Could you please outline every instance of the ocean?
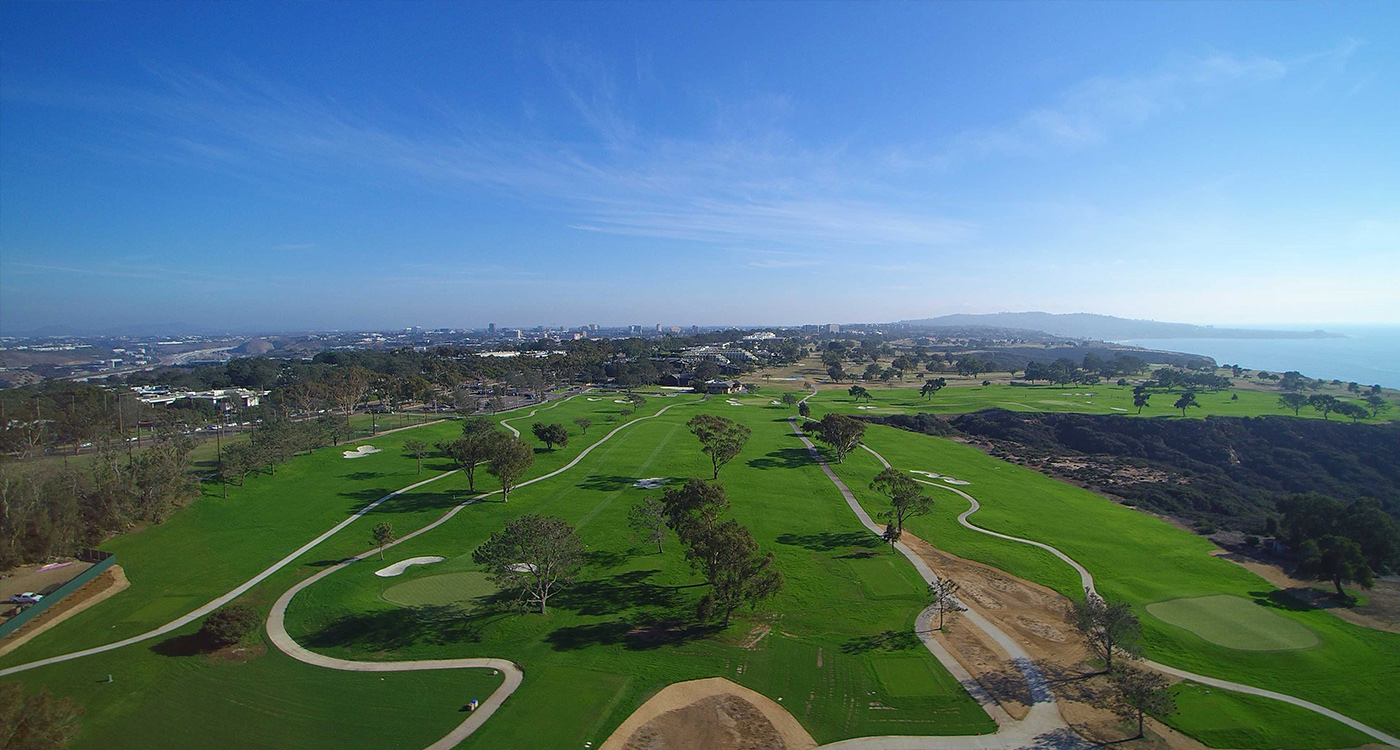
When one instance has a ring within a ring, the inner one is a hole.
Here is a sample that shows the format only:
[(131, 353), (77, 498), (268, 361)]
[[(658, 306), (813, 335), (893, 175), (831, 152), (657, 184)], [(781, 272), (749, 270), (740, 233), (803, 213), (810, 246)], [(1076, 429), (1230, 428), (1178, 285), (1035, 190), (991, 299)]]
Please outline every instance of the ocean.
[(1315, 326), (1331, 332), (1345, 334), (1345, 338), (1321, 339), (1210, 339), (1204, 338), (1127, 340), (1120, 343), (1147, 348), (1200, 354), (1214, 358), (1219, 364), (1237, 364), (1249, 370), (1264, 370), (1277, 373), (1295, 369), (1308, 377), (1359, 383), (1363, 385), (1379, 384), (1388, 388), (1400, 388), (1400, 326)]

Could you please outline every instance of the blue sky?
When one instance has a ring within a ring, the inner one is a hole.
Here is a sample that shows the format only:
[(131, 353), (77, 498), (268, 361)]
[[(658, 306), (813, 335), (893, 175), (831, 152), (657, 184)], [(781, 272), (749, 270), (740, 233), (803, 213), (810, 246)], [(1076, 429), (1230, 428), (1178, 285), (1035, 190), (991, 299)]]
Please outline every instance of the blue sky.
[(867, 4), (49, 3), (4, 3), (0, 45), (0, 330), (10, 333), (51, 326), (98, 329), (171, 321), (242, 330), (569, 323), (720, 324), (875, 321), (1001, 310), (1083, 311), (1204, 323), (1400, 323), (1400, 3), (1012, 3)]

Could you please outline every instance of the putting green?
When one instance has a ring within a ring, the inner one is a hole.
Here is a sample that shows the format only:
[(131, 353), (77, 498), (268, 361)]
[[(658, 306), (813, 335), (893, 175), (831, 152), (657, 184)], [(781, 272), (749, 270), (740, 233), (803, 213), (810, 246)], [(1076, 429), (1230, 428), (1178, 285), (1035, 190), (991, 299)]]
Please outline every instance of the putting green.
[(407, 607), (452, 605), (465, 609), (472, 609), (478, 599), (495, 593), (498, 589), (487, 577), (485, 573), (470, 571), (427, 576), (397, 584), (383, 591), (381, 595), (387, 601)]
[(1250, 651), (1281, 651), (1307, 648), (1318, 644), (1319, 639), (1313, 631), (1256, 603), (1242, 597), (1230, 595), (1215, 595), (1202, 597), (1183, 598), (1149, 604), (1146, 609), (1151, 615), (1164, 622), (1187, 630), (1212, 643), (1232, 649)]

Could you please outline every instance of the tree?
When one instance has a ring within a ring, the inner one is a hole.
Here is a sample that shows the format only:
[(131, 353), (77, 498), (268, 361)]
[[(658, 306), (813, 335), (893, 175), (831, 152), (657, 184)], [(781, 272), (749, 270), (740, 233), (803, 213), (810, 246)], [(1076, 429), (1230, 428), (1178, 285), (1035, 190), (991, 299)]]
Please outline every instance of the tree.
[(717, 479), (720, 469), (741, 452), (751, 433), (750, 428), (723, 417), (706, 414), (700, 414), (691, 418), (687, 423), (690, 430), (699, 440), (702, 446), (702, 452), (711, 457), (713, 472), (712, 479)]
[(1308, 401), (1307, 397), (1299, 393), (1289, 392), (1279, 396), (1277, 400), (1279, 406), (1285, 409), (1291, 409), (1297, 417), (1300, 411), (1303, 406), (1307, 405)]
[(848, 416), (837, 414), (827, 414), (817, 424), (813, 434), (817, 439), (831, 446), (836, 453), (837, 463), (843, 463), (846, 455), (860, 444), (866, 429), (866, 423)]
[(411, 439), (404, 442), (403, 447), (406, 453), (414, 457), (417, 461), (417, 473), (421, 475), (422, 459), (429, 454), (432, 448), (426, 441)]
[(392, 526), (389, 522), (385, 521), (379, 523), (373, 527), (371, 534), (372, 542), (379, 550), (379, 556), (382, 561), (384, 557), (383, 553), (385, 547), (392, 543), (395, 539), (395, 534)]
[(798, 401), (797, 397), (792, 392), (787, 392), (782, 395), (781, 400), (782, 404), (789, 407), (797, 403)]
[(711, 589), (698, 603), (697, 614), (702, 621), (712, 619), (718, 612), (723, 612), (723, 624), (728, 627), (733, 611), (744, 604), (754, 606), (777, 593), (783, 586), (783, 577), (774, 567), (775, 557), (772, 552), (763, 553), (747, 528), (732, 519), (723, 523), (710, 525), (692, 538), (688, 546), (687, 557), (704, 572)]
[(229, 604), (210, 614), (201, 627), (200, 634), (203, 639), (212, 646), (221, 647), (237, 643), (251, 634), (260, 626), (262, 619), (256, 610), (245, 605)]
[(940, 378), (926, 380), (920, 390), (920, 396), (929, 399), (945, 386), (946, 386), (946, 378), (938, 377)]
[(528, 444), (516, 437), (500, 434), (493, 441), (490, 453), (490, 463), (487, 470), (501, 482), (503, 501), (508, 501), (509, 492), (515, 487), (517, 482), (534, 462), (534, 449)]
[(798, 403), (798, 415), (805, 418), (810, 416), (810, 407), (805, 400)]
[(545, 443), (548, 449), (552, 451), (556, 444), (562, 447), (567, 447), (569, 436), (566, 428), (560, 423), (545, 424), (541, 422), (537, 422), (532, 425), (532, 432), (536, 438)]
[(1352, 419), (1353, 423), (1371, 416), (1370, 410), (1359, 403), (1350, 401), (1340, 401), (1333, 407), (1332, 411), (1341, 415)]
[(1303, 542), (1298, 551), (1299, 559), (1294, 575), (1315, 580), (1329, 580), (1333, 582), (1339, 597), (1345, 597), (1343, 583), (1355, 583), (1365, 589), (1370, 589), (1374, 584), (1374, 574), (1359, 544), (1351, 539), (1337, 534), (1328, 534), (1316, 540), (1310, 539)]
[(661, 501), (651, 498), (644, 498), (630, 509), (628, 515), (628, 523), (631, 528), (644, 536), (646, 541), (656, 543), (659, 555), (663, 553), (663, 544), (666, 536), (667, 526), (667, 512), (666, 505)]
[(1315, 409), (1323, 414), (1324, 420), (1328, 419), (1331, 412), (1336, 410), (1340, 401), (1335, 397), (1328, 394), (1315, 394), (1308, 397), (1307, 403)]
[(473, 552), (473, 560), (486, 568), (491, 578), (501, 589), (517, 591), (521, 605), (539, 605), (539, 614), (547, 614), (547, 601), (551, 596), (569, 585), (582, 567), (584, 545), (574, 528), (563, 519), (530, 514), (507, 521), (503, 529), (492, 534), (489, 539)]
[(932, 606), (938, 611), (939, 618), (938, 623), (938, 629), (943, 630), (945, 622), (945, 613), (950, 612), (966, 611), (966, 607), (961, 604), (956, 596), (961, 586), (951, 579), (939, 577), (935, 577), (935, 581), (928, 586)]
[(1199, 408), (1200, 404), (1196, 401), (1196, 393), (1192, 390), (1188, 389), (1177, 399), (1173, 406), (1182, 411), (1182, 416), (1185, 417), (1187, 408), (1191, 407), (1195, 407)]
[(827, 368), (827, 373), (829, 378), (834, 382), (838, 383), (847, 378), (847, 375), (838, 363)]
[(718, 377), (720, 373), (718, 365), (712, 360), (706, 359), (696, 363), (693, 371), (694, 375), (694, 380), (698, 386), (703, 387), (704, 383)]
[(66, 747), (79, 734), (81, 709), (69, 698), (55, 699), (47, 688), (40, 688), (38, 692), (32, 694), (19, 682), (0, 683), (0, 747), (16, 750), (49, 750)]
[(489, 461), (495, 449), (497, 442), (506, 436), (495, 423), (483, 417), (469, 417), (463, 420), (462, 426), (463, 436), (455, 441), (437, 444), (438, 449), (451, 459), (468, 478), (470, 492), (475, 492), (474, 483), (474, 473), (478, 466)]
[(669, 488), (664, 491), (661, 502), (665, 510), (667, 524), (687, 546), (705, 529), (715, 524), (720, 514), (729, 508), (726, 491), (722, 485), (691, 478), (683, 486)]
[(854, 398), (857, 402), (862, 398), (869, 400), (873, 398), (865, 387), (857, 385), (853, 385), (848, 390), (848, 394)]
[(1144, 736), (1144, 716), (1149, 714), (1161, 719), (1175, 710), (1175, 703), (1169, 688), (1169, 682), (1164, 675), (1121, 663), (1109, 676), (1113, 691), (1112, 710), (1126, 721), (1136, 720), (1137, 727), (1136, 739)]
[(586, 435), (587, 429), (592, 425), (592, 421), (587, 418), (578, 418), (574, 420), (575, 424), (580, 427), (581, 431)]
[(329, 398), (347, 417), (351, 415), (369, 390), (370, 384), (370, 373), (360, 366), (337, 367), (326, 381), (326, 391)]
[(1132, 656), (1140, 653), (1141, 625), (1126, 602), (1109, 602), (1096, 594), (1086, 591), (1085, 599), (1074, 603), (1073, 612), (1076, 629), (1085, 639), (1092, 653), (1105, 663), (1105, 672), (1111, 672), (1114, 666), (1114, 655), (1119, 651)]
[(889, 509), (878, 514), (878, 517), (889, 521), (902, 536), (904, 522), (909, 518), (929, 514), (932, 510), (933, 500), (924, 494), (920, 484), (908, 476), (893, 468), (886, 468), (877, 475), (870, 484), (870, 488), (889, 499)]
[(1366, 401), (1367, 406), (1370, 410), (1372, 417), (1378, 417), (1380, 413), (1389, 409), (1391, 405), (1380, 395), (1376, 393), (1372, 393), (1367, 396)]

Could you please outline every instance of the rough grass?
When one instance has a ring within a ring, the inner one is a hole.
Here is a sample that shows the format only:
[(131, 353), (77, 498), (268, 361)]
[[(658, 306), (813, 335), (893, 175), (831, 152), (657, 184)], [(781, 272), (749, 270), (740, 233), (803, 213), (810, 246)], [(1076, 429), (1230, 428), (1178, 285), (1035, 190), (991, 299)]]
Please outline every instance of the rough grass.
[(1318, 643), (1317, 635), (1300, 624), (1281, 616), (1258, 602), (1231, 595), (1216, 595), (1169, 600), (1146, 605), (1148, 614), (1164, 622), (1187, 630), (1215, 644), (1229, 648), (1248, 651), (1273, 651), (1292, 650), (1311, 647)]

